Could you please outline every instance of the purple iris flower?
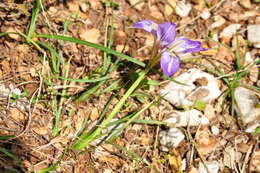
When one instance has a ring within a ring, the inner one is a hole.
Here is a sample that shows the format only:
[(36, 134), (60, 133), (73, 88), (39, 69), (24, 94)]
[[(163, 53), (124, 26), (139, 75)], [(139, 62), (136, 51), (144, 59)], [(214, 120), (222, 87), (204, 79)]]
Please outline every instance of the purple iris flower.
[(160, 47), (160, 51), (159, 51), (161, 55), (160, 63), (163, 73), (170, 77), (171, 76), (179, 70), (180, 66), (180, 61), (178, 56), (176, 55), (179, 54), (192, 53), (206, 50), (208, 49), (201, 48), (201, 42), (197, 41), (190, 40), (186, 38), (182, 37), (176, 37), (176, 24), (175, 24), (171, 22), (167, 22), (159, 24), (157, 24), (150, 20), (144, 20), (133, 24), (137, 28), (142, 29), (153, 34), (157, 39), (158, 44), (159, 43)]

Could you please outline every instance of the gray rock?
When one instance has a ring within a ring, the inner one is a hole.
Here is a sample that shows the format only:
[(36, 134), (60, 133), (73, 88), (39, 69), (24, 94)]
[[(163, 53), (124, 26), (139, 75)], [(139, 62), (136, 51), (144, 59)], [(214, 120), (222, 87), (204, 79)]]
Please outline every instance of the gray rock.
[[(199, 165), (199, 172), (201, 173), (218, 173), (219, 169), (219, 165), (218, 161), (205, 161), (204, 164), (200, 162)], [(209, 171), (209, 172), (207, 170), (204, 165), (205, 164)]]
[(177, 14), (181, 17), (187, 17), (189, 14), (192, 8), (191, 4), (185, 1), (177, 1), (176, 7), (175, 11), (176, 9), (176, 14)]
[(193, 109), (192, 110), (184, 111), (180, 111), (172, 113), (168, 119), (164, 120), (164, 122), (169, 123), (169, 124), (174, 126), (175, 127), (195, 126), (196, 126), (209, 124), (209, 120), (204, 116), (202, 114), (200, 111)]
[(210, 11), (208, 10), (210, 9), (205, 9), (201, 12), (200, 17), (205, 20), (208, 19), (211, 15)]
[(241, 25), (242, 24), (230, 24), (230, 25), (223, 29), (224, 30), (220, 33), (220, 37), (225, 37), (232, 38), (232, 37), (237, 31), (238, 30), (240, 29)]
[(257, 24), (253, 25), (248, 25), (247, 28), (247, 33), (248, 41), (254, 45), (254, 47), (259, 48), (260, 48), (260, 24)]
[(178, 83), (171, 82), (166, 86), (162, 89), (160, 91), (160, 95), (165, 99), (171, 103), (176, 106), (191, 106), (198, 100), (200, 100), (206, 103), (210, 102), (216, 98), (220, 95), (220, 91), (218, 87), (217, 83), (215, 79), (212, 75), (202, 71), (198, 69), (193, 68), (175, 78), (175, 80), (185, 84), (187, 85), (176, 84)]
[(14, 85), (10, 84), (10, 85), (6, 87), (3, 83), (0, 82), (0, 99), (11, 99), (11, 95), (15, 95), (18, 98), (13, 101), (9, 102), (9, 106), (18, 108), (23, 111), (28, 110), (30, 105), (29, 103), (30, 101), (25, 97), (24, 97), (22, 92), (19, 88), (15, 88)]
[(258, 98), (253, 91), (250, 90), (242, 87), (237, 87), (234, 93), (234, 94), (236, 102), (236, 111), (240, 117), (244, 124), (250, 124), (251, 127), (255, 125), (252, 124), (258, 123), (254, 126), (260, 125), (258, 121), (260, 117), (260, 108), (257, 108), (256, 105), (259, 104), (259, 100)]
[(220, 27), (221, 26), (226, 23), (226, 22), (225, 18), (221, 17), (223, 16), (217, 15), (215, 16), (214, 17), (214, 23), (212, 23), (210, 27), (213, 29), (214, 28)]
[(184, 138), (185, 137), (181, 131), (176, 128), (170, 128), (170, 129), (163, 131), (160, 132), (159, 136), (160, 140), (161, 148), (163, 151), (169, 151), (169, 148), (173, 148), (177, 147)]

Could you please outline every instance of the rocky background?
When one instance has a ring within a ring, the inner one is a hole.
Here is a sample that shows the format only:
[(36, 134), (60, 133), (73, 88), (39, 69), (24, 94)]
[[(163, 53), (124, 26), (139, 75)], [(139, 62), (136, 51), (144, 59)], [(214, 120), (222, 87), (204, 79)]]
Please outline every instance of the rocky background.
[[(165, 79), (159, 74), (151, 72), (147, 78), (155, 83), (147, 88), (139, 89), (143, 96), (129, 98), (124, 108), (113, 122), (141, 108), (160, 96), (159, 102), (142, 113), (137, 119), (147, 123), (132, 123), (111, 143), (105, 143), (81, 153), (70, 150), (70, 146), (77, 139), (77, 135), (82, 129), (87, 131), (98, 119), (111, 96), (116, 95), (108, 109), (110, 112), (120, 99), (126, 89), (121, 87), (130, 81), (129, 74), (142, 67), (123, 61), (120, 67), (110, 73), (111, 81), (104, 83), (96, 93), (82, 102), (76, 102), (72, 97), (89, 88), (92, 84), (73, 81), (69, 81), (66, 86), (66, 97), (62, 95), (65, 81), (54, 76), (50, 65), (52, 54), (47, 51), (46, 56), (32, 45), (27, 43), (21, 35), (12, 33), (0, 36), (0, 171), (32, 172), (48, 168), (53, 172), (71, 173), (120, 172), (148, 172), (229, 173), (260, 172), (260, 154), (259, 143), (260, 125), (259, 86), (260, 24), (260, 0), (129, 0), (44, 0), (41, 5), (41, 11), (37, 21), (36, 34), (52, 34), (68, 36), (103, 45), (107, 38), (113, 39), (112, 49), (126, 54), (144, 62), (148, 61), (154, 37), (150, 34), (133, 28), (133, 23), (145, 19), (153, 20), (158, 23), (171, 21), (177, 24), (178, 34), (194, 40), (202, 41), (203, 45), (208, 51), (182, 56), (181, 69), (172, 79), (188, 85), (181, 85)], [(99, 72), (99, 68), (103, 63), (103, 54), (100, 50), (69, 42), (32, 38), (36, 41), (46, 41), (62, 56), (64, 61), (70, 60), (68, 78), (79, 79)], [(0, 2), (0, 32), (18, 32), (27, 33), (31, 19), (35, 2), (31, 0), (10, 0)], [(62, 97), (61, 124), (59, 135), (53, 136), (54, 113), (59, 104)], [(117, 88), (108, 92), (101, 92), (118, 79)], [(114, 31), (106, 38), (107, 28)], [(58, 74), (62, 76), (65, 72), (61, 70)], [(115, 126), (110, 129), (116, 129), (121, 126)], [(111, 57), (114, 61), (119, 57)]]

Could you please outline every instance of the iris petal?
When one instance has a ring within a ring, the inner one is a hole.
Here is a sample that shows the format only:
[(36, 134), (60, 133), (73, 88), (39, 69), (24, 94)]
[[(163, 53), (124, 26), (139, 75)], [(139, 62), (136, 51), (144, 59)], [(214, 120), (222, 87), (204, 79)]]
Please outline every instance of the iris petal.
[(176, 38), (174, 42), (174, 48), (172, 50), (177, 53), (192, 53), (202, 51), (208, 50), (204, 48), (201, 48), (201, 42), (187, 39), (188, 38)]
[[(142, 29), (153, 34), (157, 39), (157, 43), (161, 44), (159, 45), (161, 46), (156, 47), (156, 51), (159, 51), (162, 55), (160, 61), (161, 66), (163, 73), (170, 77), (171, 76), (179, 70), (180, 66), (180, 61), (178, 56), (174, 56), (169, 52), (174, 52), (180, 54), (191, 53), (208, 50), (208, 49), (201, 48), (201, 42), (187, 39), (188, 38), (180, 37), (176, 37), (176, 26), (175, 24), (171, 22), (167, 22), (159, 24), (157, 24), (150, 20), (144, 20), (139, 22), (138, 22), (133, 25), (137, 28)], [(153, 56), (151, 61), (153, 60), (158, 56)]]
[(138, 22), (134, 24), (134, 27), (141, 29), (142, 29), (155, 35), (156, 35), (156, 32), (157, 24), (150, 20), (144, 20), (139, 22)]
[(165, 51), (162, 54), (162, 56), (160, 62), (163, 73), (170, 77), (179, 70), (180, 66), (180, 61), (178, 57), (177, 56), (173, 57), (172, 56), (169, 52)]
[(170, 22), (165, 22), (167, 23), (162, 23), (158, 25), (157, 32), (157, 39), (159, 40), (162, 47), (163, 48), (169, 48), (172, 43), (174, 42), (176, 35), (176, 25), (174, 23)]

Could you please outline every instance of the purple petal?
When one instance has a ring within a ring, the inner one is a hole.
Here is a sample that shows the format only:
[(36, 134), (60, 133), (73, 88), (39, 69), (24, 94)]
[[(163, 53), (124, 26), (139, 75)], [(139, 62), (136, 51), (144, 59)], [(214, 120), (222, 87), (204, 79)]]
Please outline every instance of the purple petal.
[(162, 70), (164, 74), (170, 77), (179, 70), (180, 66), (180, 62), (178, 57), (176, 56), (173, 57), (169, 52), (165, 51), (162, 54), (162, 56), (160, 62)]
[(174, 42), (176, 35), (176, 25), (174, 23), (170, 22), (165, 22), (167, 23), (162, 23), (158, 25), (157, 32), (157, 39), (159, 40), (162, 47), (163, 48), (169, 48), (170, 45)]
[(197, 41), (190, 40), (186, 38), (176, 38), (175, 42), (174, 40), (174, 44), (173, 47), (174, 45), (173, 51), (175, 51), (177, 53), (192, 53), (202, 51), (208, 50), (209, 49), (201, 48), (201, 42)]
[(144, 20), (139, 22), (138, 22), (134, 24), (134, 27), (145, 30), (146, 31), (151, 33), (156, 34), (156, 32), (157, 24), (150, 20)]

